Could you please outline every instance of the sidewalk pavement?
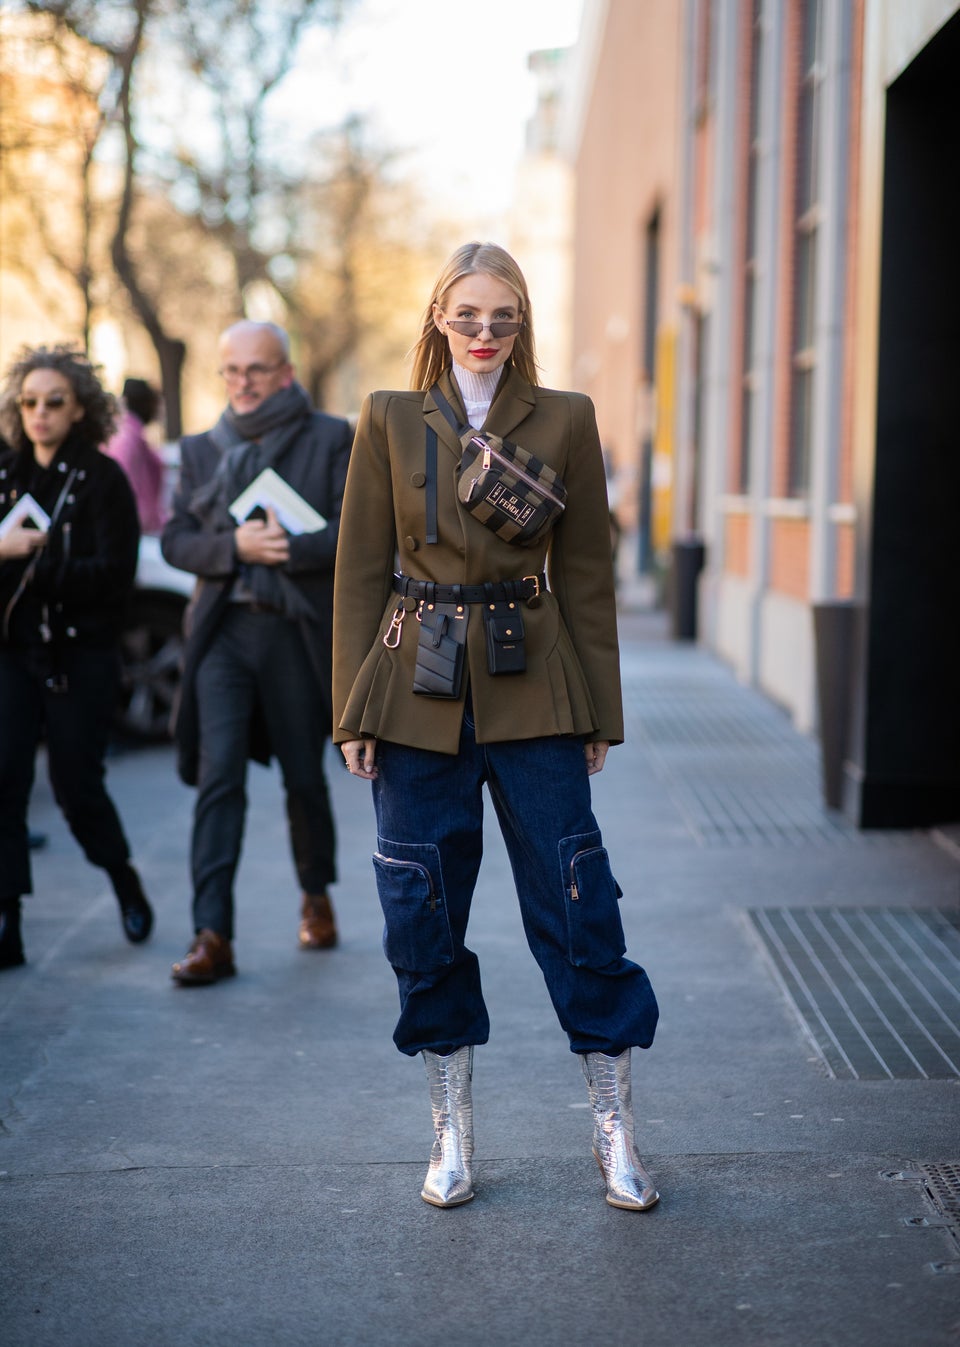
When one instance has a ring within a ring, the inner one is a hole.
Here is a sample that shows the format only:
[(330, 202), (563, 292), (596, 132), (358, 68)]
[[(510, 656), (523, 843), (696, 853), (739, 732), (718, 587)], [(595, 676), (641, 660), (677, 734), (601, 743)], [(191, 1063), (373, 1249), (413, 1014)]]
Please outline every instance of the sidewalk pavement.
[(297, 899), (275, 776), (252, 768), (248, 830), (238, 886), (237, 978), (205, 990), (175, 988), (167, 973), (189, 941), (186, 859), (193, 794), (176, 782), (169, 748), (120, 752), (108, 772), (159, 920), (147, 946), (127, 946), (102, 875), (84, 863), (39, 778), (31, 821), (50, 841), (34, 858), (35, 890), (24, 921), (29, 966), (0, 974), (0, 1338), (7, 1347), (251, 1347), (630, 1344), (659, 1347), (916, 1347), (960, 1343), (960, 936), (960, 863), (932, 834), (861, 834), (820, 807), (816, 747), (702, 649), (667, 642), (659, 616), (623, 617), (623, 664), (628, 736), (594, 784), (596, 809), (621, 887), (629, 951), (649, 969), (662, 1006), (655, 1048), (633, 1054), (639, 1146), (664, 1197), (645, 1215), (608, 1208), (592, 1154), (585, 1087), (523, 940), (503, 847), (492, 828), (471, 921), (494, 1030), (475, 1060), (476, 1201), (444, 1212), (418, 1198), (432, 1136), (423, 1065), (392, 1048), (396, 987), (380, 950), (380, 920), (370, 859), (375, 832), (367, 788), (328, 762), (341, 839), (340, 949), (312, 954), (296, 948)]

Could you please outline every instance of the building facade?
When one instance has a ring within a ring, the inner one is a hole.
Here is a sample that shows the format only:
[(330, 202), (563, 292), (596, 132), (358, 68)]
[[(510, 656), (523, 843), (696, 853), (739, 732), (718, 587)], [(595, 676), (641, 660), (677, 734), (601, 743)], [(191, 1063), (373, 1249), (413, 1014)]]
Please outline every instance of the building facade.
[[(604, 435), (625, 424), (622, 407), (637, 389), (616, 359), (599, 374), (597, 331), (613, 311), (619, 291), (604, 269), (623, 235), (648, 238), (652, 218), (658, 222), (657, 261), (638, 276), (642, 311), (634, 342), (652, 356), (646, 432), (642, 399), (629, 451), (639, 485), (637, 523), (654, 520), (646, 562), (660, 562), (689, 584), (677, 566), (692, 541), (704, 557), (696, 593), (697, 637), (789, 711), (800, 728), (821, 732), (834, 783), (826, 793), (864, 825), (914, 825), (960, 817), (960, 636), (957, 623), (960, 569), (953, 551), (960, 505), (951, 365), (959, 341), (957, 251), (949, 241), (960, 125), (950, 72), (960, 67), (960, 9), (954, 0), (657, 0), (587, 0), (580, 87), (571, 103), (579, 220), (607, 193), (606, 226), (578, 228), (575, 243), (574, 377), (597, 397)], [(667, 538), (656, 527), (658, 504), (669, 511)], [(649, 478), (644, 480), (645, 436), (653, 445)]]

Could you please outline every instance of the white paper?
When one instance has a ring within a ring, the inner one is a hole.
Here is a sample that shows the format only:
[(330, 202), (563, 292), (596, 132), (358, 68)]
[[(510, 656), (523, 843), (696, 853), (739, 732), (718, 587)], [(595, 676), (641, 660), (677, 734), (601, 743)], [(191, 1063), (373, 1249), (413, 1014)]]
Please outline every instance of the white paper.
[(24, 521), (29, 519), (41, 533), (47, 533), (50, 526), (50, 519), (46, 512), (34, 499), (30, 494), (26, 493), (19, 499), (0, 523), (0, 538), (4, 537), (9, 532)]
[(285, 481), (271, 468), (266, 468), (257, 477), (235, 500), (229, 507), (231, 513), (238, 523), (243, 522), (256, 507), (273, 509), (281, 526), (289, 533), (295, 535), (317, 531), (327, 526), (327, 521)]

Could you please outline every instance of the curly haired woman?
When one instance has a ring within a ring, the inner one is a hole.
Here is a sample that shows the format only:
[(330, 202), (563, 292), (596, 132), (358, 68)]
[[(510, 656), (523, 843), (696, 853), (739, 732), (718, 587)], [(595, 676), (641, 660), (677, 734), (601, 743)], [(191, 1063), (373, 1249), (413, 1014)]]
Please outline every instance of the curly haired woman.
[(99, 451), (113, 429), (114, 404), (86, 356), (67, 346), (25, 348), (8, 372), (0, 396), (0, 431), (9, 444), (0, 455), (0, 774), (0, 969), (25, 962), (20, 925), (21, 897), (32, 892), (27, 817), (37, 746), (45, 738), (51, 783), (60, 808), (89, 861), (107, 871), (119, 903), (126, 939), (138, 944), (149, 936), (154, 916), (135, 871), (118, 813), (104, 785), (106, 747), (119, 686), (118, 636), (136, 568), (139, 531), (135, 502), (122, 468)]

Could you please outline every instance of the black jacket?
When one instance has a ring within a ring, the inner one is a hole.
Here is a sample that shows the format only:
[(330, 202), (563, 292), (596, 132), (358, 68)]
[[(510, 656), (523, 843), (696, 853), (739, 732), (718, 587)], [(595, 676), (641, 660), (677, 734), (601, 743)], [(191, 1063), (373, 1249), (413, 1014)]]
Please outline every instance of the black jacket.
[(104, 648), (115, 644), (121, 630), (134, 582), (140, 533), (135, 500), (122, 467), (95, 448), (69, 438), (61, 447), (48, 469), (39, 468), (31, 450), (4, 450), (0, 455), (0, 521), (7, 515), (21, 496), (28, 491), (54, 521), (45, 545), (32, 559), (0, 561), (0, 642), (22, 648), (46, 644), (61, 650), (74, 645)]
[[(224, 613), (238, 569), (232, 527), (217, 531), (202, 523), (190, 506), (196, 492), (212, 479), (220, 460), (220, 451), (208, 433), (184, 437), (181, 443), (181, 473), (172, 513), (161, 538), (161, 551), (170, 564), (200, 577), (185, 619), (186, 644), (183, 677), (174, 716), (174, 731), (178, 749), (178, 771), (186, 784), (196, 784), (199, 746), (199, 734), (195, 690), (195, 673)], [(304, 418), (304, 432), (275, 465), (276, 471), (327, 520), (327, 527), (317, 532), (290, 537), (290, 558), (283, 570), (297, 584), (313, 615), (299, 623), (317, 680), (317, 692), (330, 719), (333, 576), (343, 495), (352, 437), (347, 421), (315, 411)], [(250, 757), (266, 762), (271, 754), (262, 716), (255, 715), (250, 741)]]

